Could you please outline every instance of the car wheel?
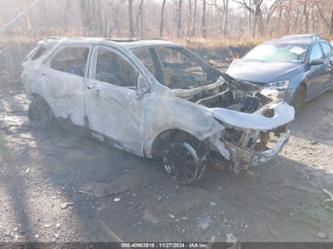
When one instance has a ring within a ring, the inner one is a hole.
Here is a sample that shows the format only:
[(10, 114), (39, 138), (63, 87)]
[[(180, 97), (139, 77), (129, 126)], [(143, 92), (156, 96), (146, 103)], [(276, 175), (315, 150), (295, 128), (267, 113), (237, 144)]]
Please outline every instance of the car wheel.
[(305, 90), (304, 86), (301, 85), (296, 91), (294, 96), (293, 99), (292, 104), (294, 107), (297, 114), (302, 108), (304, 104), (305, 98)]
[(28, 115), (31, 126), (35, 128), (41, 129), (45, 129), (54, 126), (56, 121), (52, 111), (51, 109), (45, 100), (41, 97), (37, 96), (38, 97), (34, 97), (29, 107), (28, 111)]
[(188, 185), (200, 179), (204, 173), (206, 169), (207, 163), (206, 156), (203, 156), (202, 150), (197, 146), (192, 145), (188, 142), (175, 142), (170, 144), (170, 145), (163, 155), (163, 164), (166, 171), (171, 177), (179, 183), (183, 184)]

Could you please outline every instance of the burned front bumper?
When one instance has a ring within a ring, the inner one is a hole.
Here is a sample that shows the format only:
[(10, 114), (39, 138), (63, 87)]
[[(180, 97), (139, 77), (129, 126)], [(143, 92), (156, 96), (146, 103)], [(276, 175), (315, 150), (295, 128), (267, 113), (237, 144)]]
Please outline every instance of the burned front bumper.
[(225, 161), (229, 162), (231, 169), (237, 173), (243, 169), (248, 169), (259, 165), (275, 157), (282, 149), (284, 145), (288, 142), (290, 134), (289, 130), (284, 127), (284, 131), (280, 133), (276, 141), (272, 142), (270, 148), (264, 148), (258, 149), (256, 144), (250, 145), (249, 141), (260, 140), (260, 137), (264, 135), (257, 132), (251, 132), (248, 134), (245, 133), (241, 136), (240, 143), (235, 143), (228, 141), (224, 139), (223, 134), (218, 140), (216, 137), (212, 137), (208, 140), (211, 150), (217, 152)]
[(275, 101), (265, 106), (253, 113), (244, 113), (223, 108), (214, 108), (213, 115), (216, 120), (222, 124), (225, 128), (220, 135), (209, 139), (212, 150), (218, 152), (222, 157), (228, 161), (236, 173), (243, 169), (247, 169), (252, 166), (256, 166), (276, 156), (288, 141), (289, 133), (287, 126), (294, 118), (294, 108), (282, 101)]
[(243, 148), (238, 146), (228, 142), (226, 146), (229, 150), (231, 155), (231, 160), (235, 166), (239, 168), (247, 169), (252, 166), (257, 166), (271, 159), (277, 155), (288, 141), (290, 132), (287, 130), (285, 133), (281, 134), (275, 143), (274, 146), (268, 149), (260, 151), (252, 148)]

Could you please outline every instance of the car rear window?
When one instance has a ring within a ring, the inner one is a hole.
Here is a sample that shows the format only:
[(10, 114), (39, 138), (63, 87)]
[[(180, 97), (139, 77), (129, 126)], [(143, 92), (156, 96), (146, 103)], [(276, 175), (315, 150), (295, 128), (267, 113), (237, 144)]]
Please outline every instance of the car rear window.
[(72, 74), (83, 77), (85, 74), (87, 60), (89, 52), (89, 48), (87, 47), (68, 47), (64, 48), (58, 53), (56, 55), (51, 61), (50, 66), (52, 69)]

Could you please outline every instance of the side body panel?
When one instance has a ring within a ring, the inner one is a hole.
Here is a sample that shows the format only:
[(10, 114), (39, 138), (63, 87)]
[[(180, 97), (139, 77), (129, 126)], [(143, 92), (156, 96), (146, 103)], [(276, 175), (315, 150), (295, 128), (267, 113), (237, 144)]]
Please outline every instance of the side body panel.
[[(45, 99), (52, 109), (55, 117), (70, 120), (74, 125), (83, 126), (85, 113), (84, 106), (84, 78), (73, 74), (60, 71), (50, 68), (50, 61), (64, 48), (69, 46), (72, 47), (82, 46), (75, 44), (58, 46), (45, 61), (28, 61), (23, 64), (25, 69), (22, 77), (25, 87), (30, 94), (37, 94), (41, 96)], [(92, 48), (88, 44), (83, 47)], [(87, 72), (88, 62), (85, 71)]]

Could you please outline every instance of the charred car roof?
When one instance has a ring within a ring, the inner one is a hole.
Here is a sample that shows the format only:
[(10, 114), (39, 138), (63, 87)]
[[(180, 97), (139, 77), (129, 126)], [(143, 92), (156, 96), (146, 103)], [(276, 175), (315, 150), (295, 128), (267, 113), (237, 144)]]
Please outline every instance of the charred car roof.
[(145, 40), (129, 39), (124, 39), (118, 38), (120, 39), (98, 38), (82, 37), (76, 38), (56, 37), (52, 37), (42, 42), (45, 43), (54, 45), (57, 44), (57, 45), (64, 44), (100, 44), (131, 49), (146, 47), (156, 47), (161, 46), (176, 47), (180, 47), (180, 46), (172, 42), (164, 40), (158, 39)]

